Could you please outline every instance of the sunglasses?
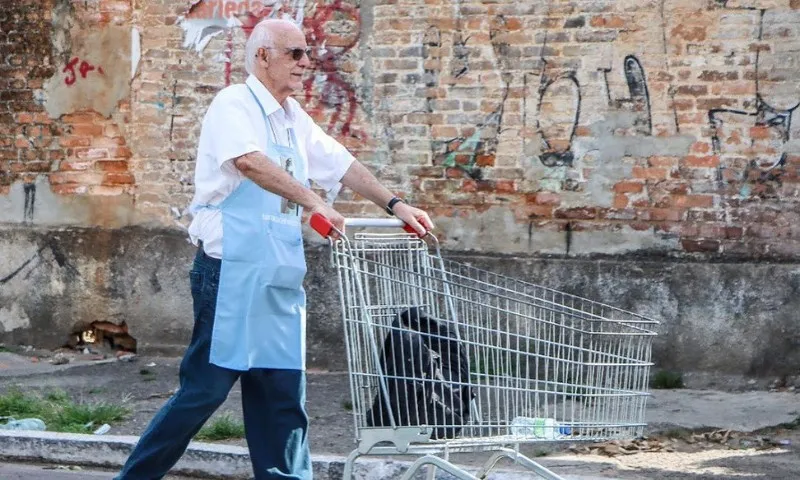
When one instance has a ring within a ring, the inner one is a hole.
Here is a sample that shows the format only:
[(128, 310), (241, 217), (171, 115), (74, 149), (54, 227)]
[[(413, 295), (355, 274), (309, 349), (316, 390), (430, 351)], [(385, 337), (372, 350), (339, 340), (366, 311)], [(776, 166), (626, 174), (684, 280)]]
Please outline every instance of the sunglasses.
[[(300, 61), (304, 54), (310, 58), (311, 58), (311, 54), (313, 50), (311, 47), (302, 48), (299, 47), (295, 48), (286, 48), (285, 51), (290, 54), (292, 59), (295, 61)], [(273, 49), (273, 47), (261, 47), (267, 49)]]

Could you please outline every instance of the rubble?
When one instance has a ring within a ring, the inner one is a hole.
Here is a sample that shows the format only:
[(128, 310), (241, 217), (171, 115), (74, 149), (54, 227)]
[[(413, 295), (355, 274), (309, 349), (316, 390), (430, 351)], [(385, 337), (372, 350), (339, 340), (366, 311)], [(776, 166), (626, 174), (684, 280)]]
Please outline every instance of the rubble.
[(65, 364), (70, 363), (71, 359), (69, 356), (61, 352), (58, 353), (57, 353), (50, 359), (49, 363), (50, 363), (54, 365), (61, 365)]
[(721, 429), (712, 431), (695, 433), (688, 431), (678, 438), (658, 438), (646, 437), (625, 441), (615, 440), (585, 445), (573, 444), (568, 447), (569, 451), (578, 454), (585, 454), (602, 455), (611, 457), (648, 452), (675, 452), (681, 450), (693, 450), (713, 447), (717, 448), (722, 447), (732, 449), (752, 448), (759, 450), (787, 447), (791, 445), (790, 440), (780, 439), (755, 433), (747, 433), (739, 432), (728, 429)]

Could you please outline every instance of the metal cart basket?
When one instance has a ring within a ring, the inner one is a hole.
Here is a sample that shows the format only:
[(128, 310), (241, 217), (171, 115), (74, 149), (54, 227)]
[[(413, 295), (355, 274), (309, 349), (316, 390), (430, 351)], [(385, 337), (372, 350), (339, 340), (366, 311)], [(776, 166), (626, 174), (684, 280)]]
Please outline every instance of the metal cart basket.
[[(412, 233), (384, 233), (360, 233), (331, 240), (332, 261), (338, 273), (357, 447), (347, 459), (343, 479), (352, 479), (354, 460), (363, 455), (414, 455), (419, 457), (401, 478), (408, 479), (428, 464), (428, 478), (433, 479), (437, 467), (461, 479), (484, 479), (499, 460), (507, 457), (550, 480), (562, 478), (519, 452), (520, 443), (598, 441), (635, 438), (643, 434), (652, 342), (658, 322), (627, 311), (441, 258), (438, 242), (430, 233), (423, 239)], [(491, 452), (482, 468), (474, 475), (448, 461), (450, 453)], [(348, 227), (402, 227), (399, 220), (347, 219)]]

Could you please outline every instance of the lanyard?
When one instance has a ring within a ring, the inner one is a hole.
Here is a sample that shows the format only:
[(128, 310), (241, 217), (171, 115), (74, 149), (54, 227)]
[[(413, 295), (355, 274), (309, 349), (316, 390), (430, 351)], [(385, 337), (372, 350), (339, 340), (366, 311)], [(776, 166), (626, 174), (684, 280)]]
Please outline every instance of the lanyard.
[[(274, 140), (277, 145), (281, 144), (278, 140), (277, 134), (272, 123), (267, 115), (263, 106), (254, 92), (250, 86), (246, 85), (251, 94), (255, 100), (258, 106), (262, 113), (263, 118), (269, 127), (273, 135)], [(289, 129), (287, 129), (287, 137), (289, 145), (287, 145), (291, 147), (293, 142), (289, 133)]]

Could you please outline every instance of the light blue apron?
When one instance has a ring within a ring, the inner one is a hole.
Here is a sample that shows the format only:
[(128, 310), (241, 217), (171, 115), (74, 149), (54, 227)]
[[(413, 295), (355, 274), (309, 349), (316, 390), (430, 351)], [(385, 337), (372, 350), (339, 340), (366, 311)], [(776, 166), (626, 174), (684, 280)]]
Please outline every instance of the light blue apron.
[[(210, 362), (221, 367), (242, 371), (254, 368), (267, 368), (305, 370), (305, 337), (306, 321), (305, 292), (302, 286), (306, 271), (301, 225), (302, 207), (264, 189), (246, 178), (218, 207), (222, 212), (223, 230), (222, 260), (215, 317), (210, 350)], [(262, 113), (267, 129), (266, 156), (277, 162), (303, 184), (308, 185), (306, 164), (296, 149), (298, 144), (293, 130), (289, 129), (289, 146), (280, 145), (269, 119), (254, 92), (250, 90)]]

